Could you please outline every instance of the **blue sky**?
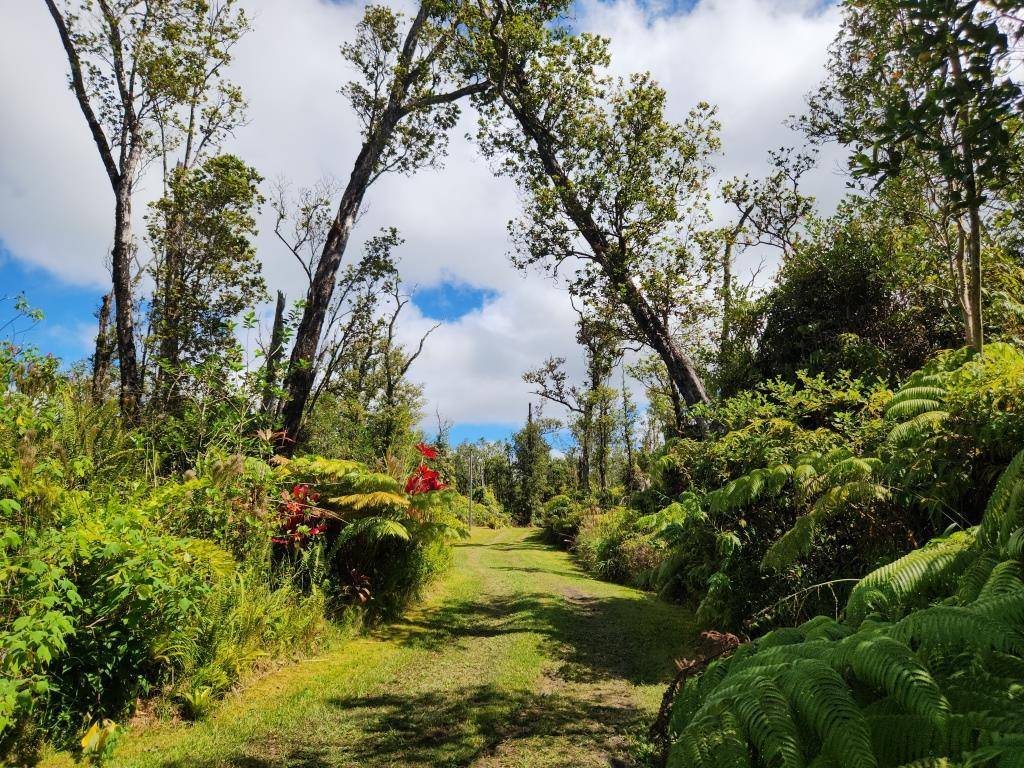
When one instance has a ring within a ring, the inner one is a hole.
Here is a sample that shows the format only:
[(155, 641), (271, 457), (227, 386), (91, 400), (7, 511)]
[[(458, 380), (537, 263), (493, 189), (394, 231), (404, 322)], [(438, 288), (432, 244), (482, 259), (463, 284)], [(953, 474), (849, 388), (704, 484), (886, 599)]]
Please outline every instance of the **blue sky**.
[(452, 322), (473, 311), (481, 309), (486, 303), (495, 299), (499, 295), (496, 291), (472, 286), (466, 283), (448, 280), (434, 286), (415, 290), (412, 296), (413, 303), (417, 306), (424, 317), (441, 322)]
[(103, 293), (101, 289), (78, 286), (67, 283), (46, 270), (28, 265), (14, 257), (0, 241), (0, 293), (5, 300), (0, 311), (0, 323), (5, 323), (14, 314), (14, 301), (19, 293), (24, 293), (30, 306), (43, 311), (44, 320), (29, 329), (24, 322), (17, 324), (19, 342), (28, 343), (61, 358), (67, 366), (91, 354), (91, 337), (95, 332), (95, 313)]

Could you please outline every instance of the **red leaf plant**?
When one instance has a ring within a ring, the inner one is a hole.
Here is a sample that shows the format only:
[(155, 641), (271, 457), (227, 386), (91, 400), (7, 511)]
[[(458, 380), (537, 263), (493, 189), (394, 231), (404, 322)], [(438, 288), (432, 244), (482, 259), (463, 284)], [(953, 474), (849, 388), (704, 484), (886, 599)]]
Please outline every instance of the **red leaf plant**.
[(408, 478), (405, 487), (405, 492), (410, 495), (415, 495), (423, 493), (442, 490), (446, 488), (446, 484), (440, 480), (440, 476), (438, 472), (428, 467), (424, 464), (420, 464), (417, 468)]
[(323, 512), (314, 505), (320, 498), (318, 493), (312, 490), (308, 484), (302, 483), (293, 486), (290, 492), (286, 490), (281, 492), (282, 503), (278, 506), (281, 523), (280, 533), (270, 539), (277, 544), (302, 544), (305, 540), (323, 534), (327, 527)]
[(421, 442), (415, 446), (416, 450), (427, 460), (435, 460), (438, 456), (438, 451), (434, 447), (426, 445), (424, 442)]

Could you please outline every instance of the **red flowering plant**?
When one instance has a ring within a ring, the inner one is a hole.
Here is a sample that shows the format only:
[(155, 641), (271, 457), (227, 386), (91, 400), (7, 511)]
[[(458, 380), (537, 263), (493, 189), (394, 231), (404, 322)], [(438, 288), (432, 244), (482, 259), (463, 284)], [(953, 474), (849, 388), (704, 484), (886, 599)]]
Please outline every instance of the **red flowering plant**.
[(422, 458), (417, 466), (407, 478), (404, 489), (410, 500), (409, 516), (423, 523), (435, 517), (440, 508), (447, 506), (446, 495), (438, 492), (446, 491), (448, 486), (442, 479), (439, 471), (428, 464), (438, 458), (439, 454), (436, 448), (422, 442), (414, 447)]
[(328, 511), (315, 506), (321, 496), (306, 483), (299, 483), (294, 485), (290, 491), (286, 489), (281, 492), (281, 502), (278, 509), (280, 518), (280, 532), (272, 538), (272, 543), (299, 546), (307, 541), (324, 533), (327, 527)]

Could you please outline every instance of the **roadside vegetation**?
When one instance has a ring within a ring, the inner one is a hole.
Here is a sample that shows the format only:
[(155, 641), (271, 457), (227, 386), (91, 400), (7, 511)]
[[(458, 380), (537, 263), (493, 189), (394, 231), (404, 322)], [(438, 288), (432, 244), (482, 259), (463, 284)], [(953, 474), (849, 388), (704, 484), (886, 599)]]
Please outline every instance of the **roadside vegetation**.
[[(0, 355), (0, 761), (27, 766), (57, 749), (79, 761), (136, 765), (238, 764), (605, 765), (610, 760), (672, 766), (1015, 766), (1024, 761), (1024, 171), (1021, 7), (1005, 0), (844, 0), (823, 81), (792, 121), (798, 146), (771, 151), (766, 175), (720, 179), (721, 127), (714, 104), (672, 114), (667, 93), (648, 73), (614, 74), (609, 39), (577, 30), (569, 2), (415, 2), (407, 12), (371, 5), (340, 52), (353, 77), (341, 87), (363, 130), (347, 183), (270, 184), (230, 147), (247, 118), (243, 90), (228, 79), (233, 48), (254, 22), (240, 0), (45, 0), (73, 94), (111, 188), (110, 291), (98, 302), (95, 352), (86, 362), (59, 361), (22, 342), (25, 328), (43, 320), (24, 296), (8, 300)], [(517, 189), (523, 209), (510, 212), (514, 266), (559, 280), (577, 314), (578, 365), (538, 349), (522, 426), (507, 440), (452, 445), (443, 415), (427, 435), (423, 389), (413, 372), (432, 330), (403, 345), (399, 331), (411, 299), (394, 252), (404, 240), (395, 227), (368, 234), (358, 254), (348, 244), (378, 178), (442, 166), (449, 136), (464, 110), (473, 110), (479, 154)], [(276, 239), (307, 289), (295, 301), (267, 285), (254, 242), (260, 207), (272, 209)], [(848, 193), (826, 212), (804, 190), (823, 144), (846, 151)], [(159, 195), (137, 213), (145, 169), (160, 175)], [(247, 682), (278, 669), (286, 696)], [(748, 268), (761, 260), (779, 266), (771, 276)]]

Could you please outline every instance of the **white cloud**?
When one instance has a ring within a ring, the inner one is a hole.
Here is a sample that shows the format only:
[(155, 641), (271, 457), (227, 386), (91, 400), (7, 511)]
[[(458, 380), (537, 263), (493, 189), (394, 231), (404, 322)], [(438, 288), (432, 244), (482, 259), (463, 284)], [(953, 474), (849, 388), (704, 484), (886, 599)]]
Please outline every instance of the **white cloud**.
[[(398, 226), (407, 242), (401, 249), (403, 270), (409, 284), (429, 285), (447, 277), (501, 291), (494, 301), (435, 332), (412, 372), (423, 383), (431, 406), (457, 422), (521, 421), (529, 393), (520, 373), (552, 354), (566, 355), (578, 372), (572, 311), (564, 294), (537, 276), (524, 277), (509, 266), (506, 221), (519, 210), (517, 195), (507, 179), (497, 179), (464, 136), (470, 117), (452, 136), (450, 157), (445, 170), (384, 179), (370, 191), (353, 249), (383, 225)], [(763, 172), (767, 149), (798, 141), (781, 123), (801, 108), (803, 97), (820, 78), (826, 48), (838, 24), (837, 12), (794, 0), (703, 0), (687, 13), (649, 12), (633, 0), (583, 0), (576, 11), (579, 27), (612, 36), (613, 65), (621, 72), (649, 69), (668, 90), (671, 114), (679, 119), (699, 99), (720, 105), (725, 153), (719, 164), (722, 175)], [(78, 108), (65, 84), (65, 65), (56, 33), (42, 3), (0, 0), (0, 106), (6, 119), (0, 122), (0, 239), (19, 259), (44, 267), (70, 282), (100, 286), (106, 281), (105, 254), (109, 246), (112, 196)], [(298, 185), (311, 184), (326, 173), (345, 180), (359, 145), (358, 128), (337, 88), (348, 76), (338, 52), (339, 43), (351, 36), (362, 5), (311, 0), (246, 0), (256, 28), (238, 47), (232, 73), (250, 101), (250, 121), (230, 147), (271, 179), (283, 175)], [(304, 289), (302, 275), (270, 231), (266, 218), (259, 246), (269, 284), (296, 298)], [(829, 206), (843, 190), (828, 159), (810, 187)], [(403, 333), (412, 340), (431, 322), (410, 311)], [(145, 201), (139, 199), (139, 224)]]

